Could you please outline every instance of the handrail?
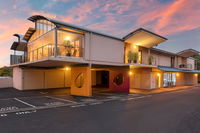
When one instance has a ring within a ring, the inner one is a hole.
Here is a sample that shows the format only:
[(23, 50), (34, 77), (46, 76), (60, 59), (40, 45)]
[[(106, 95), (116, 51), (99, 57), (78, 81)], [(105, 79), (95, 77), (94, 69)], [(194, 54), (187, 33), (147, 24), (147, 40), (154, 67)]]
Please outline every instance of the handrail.
[(188, 69), (192, 69), (192, 66), (194, 66), (190, 63), (182, 63), (184, 64), (179, 64), (179, 68)]

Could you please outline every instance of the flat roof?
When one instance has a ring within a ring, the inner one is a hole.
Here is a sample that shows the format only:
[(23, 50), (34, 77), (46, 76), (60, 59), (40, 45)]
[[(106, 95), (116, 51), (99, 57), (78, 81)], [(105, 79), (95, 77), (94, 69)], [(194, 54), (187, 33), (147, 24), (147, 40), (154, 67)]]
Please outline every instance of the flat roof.
[(161, 43), (167, 40), (168, 39), (157, 34), (142, 28), (140, 28), (136, 30), (127, 35), (123, 38), (124, 41), (128, 43), (133, 44), (144, 47), (149, 48), (153, 48), (151, 47), (156, 46)]
[(169, 55), (176, 56), (176, 54), (171, 52), (160, 49), (156, 48), (151, 48), (152, 51), (154, 51), (167, 54)]
[(188, 49), (181, 51), (176, 54), (183, 57), (188, 57), (196, 55), (200, 53), (199, 51), (192, 49)]
[(175, 68), (163, 66), (158, 66), (158, 69), (162, 70), (166, 72), (178, 72), (191, 73), (200, 73), (200, 70), (186, 70)]

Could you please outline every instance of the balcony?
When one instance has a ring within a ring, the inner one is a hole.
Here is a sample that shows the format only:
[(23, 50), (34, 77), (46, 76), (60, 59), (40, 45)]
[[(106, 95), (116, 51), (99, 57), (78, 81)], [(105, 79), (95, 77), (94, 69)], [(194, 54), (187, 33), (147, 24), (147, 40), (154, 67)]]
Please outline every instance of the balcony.
[(128, 56), (125, 56), (125, 63), (132, 65), (145, 66), (156, 66), (157, 64), (156, 58), (153, 56), (151, 55), (147, 56), (149, 55), (145, 56), (141, 54), (143, 53), (139, 51), (140, 52), (130, 52), (126, 55)]
[(180, 64), (178, 67), (181, 69), (189, 70), (193, 70), (194, 68), (192, 64)]
[[(18, 55), (11, 55), (11, 60), (10, 64), (12, 65), (22, 63), (28, 62), (35, 61), (46, 58), (53, 56), (55, 56), (55, 45), (51, 44), (48, 44), (38, 48), (31, 51), (26, 54)], [(77, 47), (70, 45), (58, 45), (57, 48), (56, 56), (60, 56), (70, 58), (78, 58), (83, 57), (83, 48)]]

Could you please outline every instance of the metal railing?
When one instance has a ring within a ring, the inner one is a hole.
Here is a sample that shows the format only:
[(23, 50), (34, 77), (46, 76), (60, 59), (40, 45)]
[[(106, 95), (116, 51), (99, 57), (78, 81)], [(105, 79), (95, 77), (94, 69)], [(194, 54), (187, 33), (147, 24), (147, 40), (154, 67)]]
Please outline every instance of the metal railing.
[(49, 44), (42, 46), (29, 52), (28, 51), (28, 56), (27, 61), (30, 62), (28, 61), (33, 61), (45, 58), (52, 56), (54, 56), (54, 45), (50, 44)]
[(139, 60), (139, 58), (135, 61), (131, 61), (127, 59), (126, 61), (125, 59), (125, 63), (132, 64), (137, 64), (150, 65), (157, 65), (157, 61), (155, 57), (152, 56), (152, 58), (150, 62), (148, 58), (147, 59), (143, 59)]
[(193, 65), (191, 64), (180, 64), (179, 67), (181, 69), (187, 69), (192, 70), (193, 69)]
[(26, 56), (24, 55), (10, 55), (10, 65), (12, 65), (26, 62)]
[(58, 47), (58, 54), (56, 55), (61, 56), (76, 57), (83, 57), (83, 48), (70, 45), (62, 45), (58, 44), (57, 49)]
[[(34, 61), (45, 58), (52, 56), (54, 56), (55, 51), (55, 45), (51, 44), (47, 44), (31, 51), (26, 54), (22, 55), (11, 55), (10, 59), (10, 63), (11, 65), (16, 64), (27, 62)], [(79, 47), (77, 47), (70, 45), (57, 45), (57, 56), (68, 57), (83, 57), (83, 48)]]

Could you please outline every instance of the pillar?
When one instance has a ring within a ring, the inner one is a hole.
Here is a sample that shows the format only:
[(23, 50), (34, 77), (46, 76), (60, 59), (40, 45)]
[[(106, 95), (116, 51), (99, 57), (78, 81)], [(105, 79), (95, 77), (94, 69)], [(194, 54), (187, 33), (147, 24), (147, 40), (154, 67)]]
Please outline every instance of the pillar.
[(81, 96), (85, 96), (89, 97), (92, 96), (91, 78), (91, 67), (87, 66), (82, 67), (80, 66), (78, 67), (72, 67), (71, 70), (71, 95)]

